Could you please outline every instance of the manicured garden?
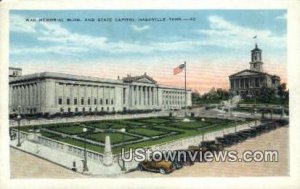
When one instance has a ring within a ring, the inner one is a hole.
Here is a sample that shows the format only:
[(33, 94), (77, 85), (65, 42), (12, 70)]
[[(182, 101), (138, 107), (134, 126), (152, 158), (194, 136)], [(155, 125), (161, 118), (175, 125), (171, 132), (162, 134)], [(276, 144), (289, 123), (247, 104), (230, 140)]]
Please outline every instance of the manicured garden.
[[(145, 147), (159, 144), (197, 135), (223, 129), (224, 128), (232, 127), (243, 122), (239, 121), (236, 121), (220, 119), (202, 118), (195, 118), (190, 122), (183, 122), (182, 119), (171, 117), (157, 117), (155, 118), (144, 118), (121, 120), (94, 121), (81, 123), (72, 123), (54, 124), (34, 126), (29, 126), (21, 127), (21, 130), (27, 132), (32, 132), (37, 129), (39, 129), (42, 136), (81, 147), (84, 147), (84, 137), (83, 128), (85, 127), (88, 129), (86, 135), (88, 140), (98, 142), (94, 144), (89, 141), (86, 145), (88, 149), (98, 152), (103, 153), (106, 135), (110, 136), (112, 146), (112, 150), (115, 154), (120, 152), (123, 146), (127, 151), (130, 148)], [(125, 129), (124, 133), (119, 129)], [(123, 145), (123, 139), (126, 144), (127, 145)], [(81, 138), (81, 141), (77, 138)]]
[(121, 143), (124, 138), (124, 142), (133, 141), (138, 139), (138, 137), (134, 137), (126, 134), (120, 133), (104, 133), (100, 132), (102, 133), (97, 133), (88, 135), (88, 139), (89, 139), (100, 142), (105, 143), (105, 140), (106, 136), (110, 136), (111, 145), (112, 144), (114, 144)]

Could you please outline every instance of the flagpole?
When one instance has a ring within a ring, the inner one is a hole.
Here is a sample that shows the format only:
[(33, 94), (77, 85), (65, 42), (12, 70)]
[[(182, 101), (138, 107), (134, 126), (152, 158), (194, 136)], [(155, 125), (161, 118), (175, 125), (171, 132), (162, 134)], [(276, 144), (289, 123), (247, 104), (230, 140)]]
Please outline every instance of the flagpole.
[(184, 63), (184, 68), (185, 72), (184, 77), (185, 75), (185, 117), (187, 117), (187, 97), (186, 84), (186, 60)]

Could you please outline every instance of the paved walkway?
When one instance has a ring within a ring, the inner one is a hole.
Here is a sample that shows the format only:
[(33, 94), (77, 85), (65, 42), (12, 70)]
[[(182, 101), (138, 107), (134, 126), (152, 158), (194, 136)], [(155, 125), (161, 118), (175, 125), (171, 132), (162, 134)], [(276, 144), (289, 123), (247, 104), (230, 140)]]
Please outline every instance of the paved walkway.
[(70, 170), (42, 159), (21, 151), (14, 148), (10, 148), (10, 172), (11, 178), (15, 179), (16, 178), (82, 178), (87, 177), (87, 176)]
[(53, 149), (46, 146), (40, 145), (36, 143), (26, 140), (22, 142), (22, 146), (20, 147), (16, 147), (17, 141), (18, 140), (13, 140), (15, 141), (11, 141), (11, 147), (13, 147), (22, 151), (24, 151), (32, 155), (39, 157), (48, 161), (59, 165), (68, 169), (71, 169), (75, 160), (76, 164), (77, 170), (80, 173), (88, 175), (99, 176), (114, 176), (118, 175), (122, 173), (118, 164), (117, 163), (113, 163), (113, 165), (109, 167), (104, 166), (101, 161), (92, 160), (88, 160), (88, 164), (89, 172), (83, 173), (83, 164), (82, 162), (83, 158), (64, 152)]

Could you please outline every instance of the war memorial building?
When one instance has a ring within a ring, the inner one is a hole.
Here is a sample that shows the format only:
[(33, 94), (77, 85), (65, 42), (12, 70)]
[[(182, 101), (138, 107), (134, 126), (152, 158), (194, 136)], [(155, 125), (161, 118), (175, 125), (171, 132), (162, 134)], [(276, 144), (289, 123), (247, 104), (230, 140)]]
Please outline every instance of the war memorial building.
[[(121, 79), (104, 79), (96, 77), (82, 76), (49, 72), (36, 73), (28, 75), (22, 75), (22, 70), (19, 68), (9, 68), (9, 108), (10, 114), (16, 113), (18, 106), (21, 106), (21, 114), (35, 114), (39, 113), (52, 115), (57, 113), (76, 112), (121, 112), (131, 110), (175, 110), (185, 107), (185, 89), (176, 87), (159, 85), (155, 80), (146, 74), (134, 77), (129, 75)], [(187, 106), (191, 106), (191, 90), (187, 90)]]
[(231, 94), (238, 95), (242, 97), (252, 97), (256, 95), (260, 92), (261, 88), (265, 87), (277, 90), (277, 89), (280, 84), (280, 77), (276, 75), (272, 75), (263, 71), (262, 52), (262, 50), (258, 48), (257, 43), (252, 51), (251, 49), (251, 56), (250, 69), (246, 69), (236, 73), (229, 76), (230, 84), (230, 90)]

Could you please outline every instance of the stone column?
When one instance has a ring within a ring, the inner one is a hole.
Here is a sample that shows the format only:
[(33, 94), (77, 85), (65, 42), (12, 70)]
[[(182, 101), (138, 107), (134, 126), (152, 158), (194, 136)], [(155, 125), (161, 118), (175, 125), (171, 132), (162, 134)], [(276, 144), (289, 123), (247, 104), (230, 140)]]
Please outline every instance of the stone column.
[[(40, 96), (39, 98), (40, 93), (39, 86), (39, 82), (37, 82), (36, 85), (36, 90), (37, 94), (36, 99), (36, 105), (38, 108), (37, 109), (39, 109), (39, 104), (40, 106), (39, 100)], [(39, 111), (40, 110), (38, 110), (38, 111)]]
[(142, 104), (144, 107), (145, 103), (145, 86), (142, 86)]
[(252, 78), (249, 78), (248, 81), (248, 88), (251, 88), (251, 82), (250, 82)]
[(31, 84), (28, 84), (27, 86), (27, 90), (28, 94), (27, 92), (28, 98), (28, 105), (27, 103), (28, 107), (31, 105)]
[[(25, 91), (25, 95), (24, 106), (28, 106), (28, 101), (29, 103), (28, 96), (28, 85), (25, 85), (24, 87)], [(27, 107), (26, 108), (27, 110)]]
[(35, 102), (35, 95), (34, 84), (31, 84), (31, 106), (34, 106)]
[(139, 93), (138, 91), (139, 95), (139, 104), (141, 107), (142, 103), (142, 88), (143, 87), (139, 86)]
[(243, 84), (242, 79), (239, 79), (240, 87), (241, 90), (243, 88)]
[(136, 87), (135, 94), (136, 106), (138, 106), (139, 102), (138, 88), (140, 87), (136, 86), (134, 87)]
[(31, 87), (30, 96), (30, 106), (33, 106), (34, 104), (34, 84), (31, 84), (30, 89)]
[(133, 89), (133, 105), (136, 106), (136, 87), (134, 84)]
[(153, 95), (153, 87), (150, 87), (149, 91), (150, 89), (150, 107), (152, 107), (153, 97), (152, 99)]
[(155, 107), (156, 103), (156, 94), (157, 90), (156, 92), (156, 87), (153, 87), (153, 104)]
[(36, 83), (34, 83), (33, 86), (33, 106), (36, 106)]
[(145, 105), (147, 108), (148, 104), (148, 86), (146, 86), (145, 89)]
[(150, 103), (150, 95), (151, 97), (150, 93), (151, 95), (150, 87), (147, 87), (147, 105), (149, 109)]
[[(74, 84), (70, 84), (70, 106), (73, 106), (74, 104), (74, 96), (76, 95), (75, 92)], [(73, 111), (75, 112), (74, 109)]]
[(130, 94), (131, 98), (131, 107), (135, 106), (134, 105), (134, 93), (133, 89), (134, 91), (134, 87), (132, 84), (130, 87), (131, 96)]
[(243, 81), (242, 84), (243, 87), (241, 88), (245, 89), (245, 79), (241, 80)]
[[(13, 104), (16, 108), (18, 105), (18, 101), (17, 103), (18, 98), (16, 98), (17, 96), (18, 90), (18, 86), (16, 86), (14, 87), (13, 98)], [(19, 95), (18, 97), (20, 97)]]
[(130, 108), (132, 105), (132, 86), (129, 86), (128, 90), (129, 89), (128, 95), (129, 93), (128, 100), (129, 101), (128, 104)]
[(111, 103), (111, 98), (112, 96), (111, 91), (111, 87), (108, 87), (108, 93), (109, 105), (113, 105)]
[[(62, 100), (62, 105), (65, 105), (66, 103), (65, 103), (66, 102), (66, 84), (65, 84), (64, 83), (62, 84), (62, 98), (63, 100)], [(66, 109), (64, 108), (64, 109)], [(64, 111), (65, 111), (65, 110)]]
[(26, 103), (27, 99), (26, 101), (27, 96), (26, 89), (26, 85), (24, 85), (22, 91), (22, 92), (24, 95), (23, 94), (22, 105), (23, 110), (24, 109), (26, 105)]
[(259, 78), (259, 87), (261, 87), (262, 83), (261, 82), (261, 78)]

